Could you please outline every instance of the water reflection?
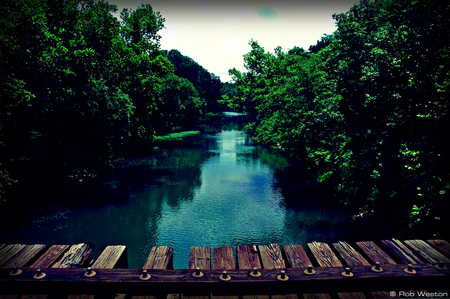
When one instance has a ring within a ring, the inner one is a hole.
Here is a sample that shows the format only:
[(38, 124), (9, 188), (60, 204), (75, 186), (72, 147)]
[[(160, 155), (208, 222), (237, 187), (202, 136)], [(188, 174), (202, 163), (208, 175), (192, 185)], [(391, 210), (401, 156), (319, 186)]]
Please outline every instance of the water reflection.
[(61, 244), (71, 244), (79, 242), (94, 242), (99, 249), (94, 252), (94, 259), (107, 245), (124, 244), (128, 249), (129, 268), (141, 268), (153, 245), (168, 245), (174, 248), (174, 268), (186, 268), (190, 247), (197, 246), (245, 245), (278, 243), (304, 245), (308, 242), (319, 241), (327, 242), (342, 239), (349, 240), (352, 233), (344, 224), (345, 214), (324, 203), (328, 195), (318, 183), (308, 177), (303, 169), (290, 166), (286, 159), (266, 148), (253, 144), (250, 138), (241, 132), (244, 120), (236, 117), (228, 120), (219, 132), (204, 134), (187, 147), (164, 149), (146, 158), (129, 160), (123, 165), (118, 178), (108, 183), (109, 188), (122, 195), (122, 200), (86, 208), (55, 208), (56, 212), (19, 224), (2, 233), (1, 242)]

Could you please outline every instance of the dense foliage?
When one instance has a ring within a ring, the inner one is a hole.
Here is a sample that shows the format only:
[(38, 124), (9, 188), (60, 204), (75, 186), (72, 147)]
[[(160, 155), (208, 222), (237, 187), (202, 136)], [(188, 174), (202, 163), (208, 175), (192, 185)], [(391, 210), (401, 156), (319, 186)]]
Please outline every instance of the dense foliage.
[(256, 113), (257, 120), (246, 128), (253, 132), (256, 140), (277, 147), (294, 157), (310, 161), (319, 181), (328, 182), (334, 186), (336, 196), (356, 214), (370, 218), (383, 228), (398, 233), (402, 227), (442, 234), (450, 224), (446, 214), (449, 209), (450, 158), (450, 141), (446, 133), (449, 123), (450, 21), (450, 6), (439, 1), (364, 0), (346, 13), (334, 15), (337, 27), (334, 34), (325, 36), (308, 52), (298, 47), (285, 52), (278, 48), (273, 53), (267, 52), (255, 41), (250, 42), (252, 49), (244, 58), (247, 71), (229, 70), (236, 84), (237, 92), (235, 96), (226, 100), (231, 108)]
[[(191, 124), (207, 111), (217, 109), (217, 102), (211, 100), (220, 97), (220, 80), (191, 60), (196, 69), (190, 70), (189, 80), (183, 78), (183, 66), (173, 65), (160, 47), (158, 31), (163, 28), (164, 18), (149, 5), (142, 5), (136, 9), (124, 9), (121, 13), (121, 22), (112, 15), (118, 8), (103, 1), (89, 0), (31, 0), (21, 1), (5, 0), (0, 3), (0, 35), (1, 39), (0, 64), (0, 192), (19, 179), (50, 178), (70, 179), (77, 182), (92, 176), (100, 169), (113, 166), (115, 162), (134, 151), (152, 147), (155, 136), (169, 133), (173, 127)], [(193, 77), (206, 79), (192, 81)]]
[(205, 100), (205, 111), (214, 113), (220, 111), (221, 107), (218, 102), (221, 98), (222, 93), (221, 92), (222, 84), (219, 77), (210, 73), (191, 58), (183, 55), (177, 50), (172, 50), (167, 53), (167, 58), (173, 63), (175, 71), (175, 75), (189, 80), (198, 91), (200, 97)]

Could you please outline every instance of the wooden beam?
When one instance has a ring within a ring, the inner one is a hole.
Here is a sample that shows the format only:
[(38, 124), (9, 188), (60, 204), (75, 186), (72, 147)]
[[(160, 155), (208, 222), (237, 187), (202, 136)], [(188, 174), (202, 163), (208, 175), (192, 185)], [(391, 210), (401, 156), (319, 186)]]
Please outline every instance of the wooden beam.
[(203, 277), (197, 278), (192, 276), (192, 269), (182, 270), (147, 270), (152, 279), (144, 281), (139, 278), (143, 270), (135, 269), (96, 269), (96, 275), (92, 277), (85, 277), (86, 269), (53, 268), (41, 269), (46, 275), (41, 279), (34, 279), (36, 269), (23, 268), (21, 274), (16, 276), (10, 276), (11, 268), (0, 268), (0, 283), (3, 287), (3, 294), (14, 294), (21, 293), (38, 294), (56, 292), (76, 294), (97, 293), (126, 293), (140, 295), (144, 295), (150, 292), (159, 293), (180, 293), (196, 295), (222, 294), (227, 295), (243, 294), (254, 295), (266, 295), (271, 293), (275, 290), (281, 290), (285, 293), (295, 293), (301, 289), (303, 293), (325, 292), (333, 291), (340, 292), (358, 292), (366, 290), (409, 289), (414, 285), (424, 289), (443, 289), (450, 285), (450, 264), (444, 264), (445, 268), (439, 269), (430, 264), (419, 264), (414, 266), (415, 274), (409, 274), (404, 271), (406, 265), (383, 265), (384, 272), (377, 273), (371, 270), (372, 266), (356, 266), (351, 268), (353, 277), (343, 277), (344, 267), (329, 267), (313, 268), (317, 272), (313, 275), (307, 275), (303, 272), (307, 268), (291, 269), (286, 269), (289, 280), (280, 282), (277, 277), (281, 269), (261, 269), (261, 277), (252, 277), (246, 269), (231, 269), (227, 271), (231, 279), (225, 282), (218, 279), (223, 270), (203, 270)]

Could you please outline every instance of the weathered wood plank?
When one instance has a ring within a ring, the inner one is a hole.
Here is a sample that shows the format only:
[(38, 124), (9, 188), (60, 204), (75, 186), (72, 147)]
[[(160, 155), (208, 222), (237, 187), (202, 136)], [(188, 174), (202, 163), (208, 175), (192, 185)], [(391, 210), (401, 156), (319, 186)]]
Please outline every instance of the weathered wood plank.
[(283, 245), (282, 247), (286, 257), (287, 266), (294, 268), (307, 267), (308, 265), (312, 265), (312, 264), (305, 251), (301, 245)]
[(79, 267), (85, 263), (89, 258), (94, 246), (93, 244), (87, 244), (82, 243), (71, 246), (68, 251), (66, 251), (61, 259), (51, 266), (53, 268), (68, 268)]
[[(213, 269), (218, 270), (231, 270), (236, 268), (235, 266), (235, 262), (234, 258), (233, 249), (231, 246), (222, 246), (217, 248), (213, 248)], [(238, 296), (213, 296), (214, 299), (238, 299)]]
[(368, 241), (366, 242), (356, 242), (356, 243), (372, 262), (373, 263), (379, 262), (381, 264), (379, 265), (386, 264), (396, 264), (396, 262), (385, 252), (377, 245), (373, 242), (372, 241)]
[[(282, 247), (286, 257), (286, 264), (292, 268), (296, 268), (307, 267), (312, 264), (306, 253), (301, 245), (283, 245)], [(304, 299), (330, 299), (330, 296), (328, 294), (314, 293), (312, 294), (303, 294)]]
[(312, 243), (308, 243), (308, 247), (311, 251), (314, 256), (321, 267), (337, 267), (342, 266), (342, 264), (335, 254), (333, 252), (327, 243), (313, 242)]
[[(191, 247), (190, 252), (188, 263), (188, 269), (196, 269), (197, 267), (201, 269), (211, 269), (211, 247)], [(181, 296), (181, 294), (169, 294), (166, 299), (178, 299), (182, 298), (189, 299), (209, 299), (209, 296)]]
[(393, 298), (393, 296), (391, 296), (390, 292), (386, 291), (372, 291), (374, 292), (370, 292), (371, 296), (374, 298)]
[(271, 269), (286, 268), (286, 265), (284, 260), (282, 256), (281, 247), (277, 244), (271, 244), (269, 245), (262, 245), (258, 246), (259, 252), (260, 252), (261, 260), (262, 267), (265, 269)]
[(404, 243), (408, 245), (410, 247), (421, 256), (430, 263), (437, 263), (440, 261), (442, 261), (446, 263), (450, 263), (450, 258), (446, 257), (424, 241), (422, 240), (405, 240)]
[(32, 260), (37, 259), (38, 255), (44, 251), (46, 247), (46, 245), (38, 244), (34, 245), (26, 245), (24, 249), (22, 249), (19, 253), (15, 255), (5, 263), (1, 266), (6, 268), (11, 267), (22, 267), (26, 266), (32, 262)]
[(113, 246), (107, 246), (105, 249), (97, 259), (92, 266), (92, 268), (99, 268), (103, 269), (114, 268), (126, 268), (128, 267), (126, 250), (126, 246), (122, 245), (117, 245)]
[(216, 270), (226, 270), (235, 269), (235, 263), (234, 259), (233, 248), (230, 246), (222, 246), (217, 248), (213, 248), (213, 269)]
[(46, 268), (50, 267), (68, 250), (70, 246), (68, 245), (53, 245), (30, 266), (32, 268)]
[(172, 264), (173, 253), (173, 249), (171, 247), (167, 246), (161, 246), (157, 247), (153, 247), (143, 268), (144, 269), (168, 269)]
[(288, 294), (286, 295), (272, 295), (271, 298), (274, 299), (297, 299), (297, 295), (293, 294)]
[(19, 299), (47, 299), (48, 297), (48, 295), (38, 294), (36, 295), (25, 295), (21, 296), (21, 298)]
[[(359, 253), (352, 247), (347, 243), (342, 241), (338, 243), (334, 243), (333, 245), (339, 253), (347, 265), (351, 267), (358, 266), (367, 266), (371, 264)], [(337, 296), (341, 299), (365, 299), (364, 293), (358, 292), (340, 292)]]
[(3, 247), (0, 251), (0, 267), (3, 267), (3, 264), (8, 263), (6, 262), (12, 258), (26, 247), (26, 245), (20, 244), (11, 244)]
[[(264, 269), (273, 269), (286, 268), (286, 264), (282, 256), (281, 247), (277, 244), (271, 244), (269, 245), (262, 245), (258, 246), (260, 254), (261, 260), (261, 264)], [(271, 298), (274, 299), (297, 299), (297, 295), (293, 294), (288, 294), (286, 295), (272, 295)], [(278, 290), (282, 292), (282, 290)]]
[[(92, 268), (99, 269), (112, 269), (121, 266), (127, 265), (126, 246), (120, 245), (114, 246), (107, 246), (92, 266)], [(81, 295), (70, 295), (67, 299), (94, 299), (96, 295), (79, 294)], [(117, 298), (118, 297), (123, 298), (126, 296), (123, 294), (118, 294)], [(125, 266), (120, 268), (126, 268)]]
[(370, 265), (370, 264), (364, 257), (345, 241), (342, 241), (337, 243), (333, 243), (333, 245), (347, 264), (348, 266), (365, 265)]
[(435, 240), (427, 240), (427, 242), (437, 249), (442, 253), (448, 257), (450, 257), (450, 245), (447, 241), (443, 240), (439, 240), (437, 239)]
[[(249, 246), (243, 245), (245, 246), (237, 246), (236, 250), (237, 258), (237, 269), (251, 269), (255, 268), (262, 269), (261, 264), (257, 250), (256, 246)], [(244, 295), (241, 299), (269, 299), (269, 295)]]
[(331, 299), (330, 295), (326, 293), (312, 293), (310, 294), (305, 294), (302, 296), (306, 299)]
[(241, 269), (252, 269), (256, 267), (256, 268), (260, 269), (262, 268), (258, 253), (257, 248), (256, 246), (250, 246), (244, 245), (246, 246), (238, 246), (236, 247), (237, 255), (237, 260), (238, 268)]
[(344, 299), (364, 299), (366, 298), (364, 294), (361, 292), (349, 292), (341, 293), (342, 292), (338, 293), (339, 298)]
[(384, 240), (380, 241), (393, 255), (399, 259), (401, 263), (408, 264), (420, 264), (424, 263), (421, 259), (414, 254), (411, 250), (398, 240), (394, 239), (390, 240)]
[[(143, 269), (158, 269), (162, 270), (167, 269), (172, 267), (173, 263), (172, 258), (173, 260), (173, 249), (168, 246), (156, 246), (151, 249), (148, 257)], [(140, 296), (134, 295), (129, 298), (132, 299), (155, 299), (158, 298), (152, 295)], [(167, 299), (170, 295), (166, 295)], [(176, 299), (179, 296), (175, 296)]]
[(201, 269), (211, 269), (211, 247), (191, 247), (190, 252), (188, 263), (188, 269), (196, 269), (197, 267)]

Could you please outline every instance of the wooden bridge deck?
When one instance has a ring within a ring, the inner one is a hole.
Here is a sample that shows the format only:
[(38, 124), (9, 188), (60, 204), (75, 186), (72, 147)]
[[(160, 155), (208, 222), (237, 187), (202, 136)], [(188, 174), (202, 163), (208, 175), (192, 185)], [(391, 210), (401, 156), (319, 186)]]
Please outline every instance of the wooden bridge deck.
[(93, 244), (54, 245), (49, 248), (45, 245), (0, 244), (0, 294), (0, 298), (17, 299), (40, 298), (52, 298), (89, 299), (94, 297), (124, 299), (164, 298), (173, 299), (184, 297), (190, 299), (205, 299), (213, 297), (219, 299), (344, 299), (383, 298), (450, 298), (450, 244), (443, 240), (409, 240), (401, 241), (393, 239), (376, 242), (368, 241), (351, 244), (344, 242), (329, 244), (317, 242), (308, 243), (306, 249), (299, 245), (279, 245), (275, 244), (255, 246), (224, 246), (216, 248), (204, 247), (192, 247), (186, 270), (171, 270), (173, 250), (167, 246), (153, 247), (142, 269), (128, 269), (125, 246), (107, 246), (95, 262), (91, 260)]

